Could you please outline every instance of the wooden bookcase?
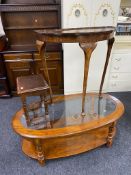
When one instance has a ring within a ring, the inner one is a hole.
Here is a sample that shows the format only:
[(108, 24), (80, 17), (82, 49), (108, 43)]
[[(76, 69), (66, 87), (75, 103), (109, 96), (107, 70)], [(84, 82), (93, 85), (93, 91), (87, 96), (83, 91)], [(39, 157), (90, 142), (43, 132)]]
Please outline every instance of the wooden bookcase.
[[(30, 74), (29, 70), (31, 65), (30, 62), (32, 60), (36, 62), (36, 67), (40, 69), (43, 73), (43, 69), (39, 60), (35, 42), (36, 42), (36, 36), (34, 30), (40, 29), (55, 28), (61, 28), (61, 1), (57, 0), (58, 1), (52, 0), (37, 0), (39, 1), (33, 0), (27, 4), (25, 0), (22, 1), (18, 0), (6, 0), (1, 2), (0, 9), (3, 27), (5, 32), (5, 34), (8, 39), (8, 48), (2, 52), (0, 52), (4, 60), (7, 74), (9, 82), (9, 84), (12, 94), (16, 94), (16, 77), (19, 76), (26, 75)], [(61, 44), (51, 44), (47, 46), (47, 56), (46, 54), (47, 60), (48, 68), (51, 81), (51, 84), (53, 92), (59, 94), (63, 93), (63, 57), (62, 48)]]

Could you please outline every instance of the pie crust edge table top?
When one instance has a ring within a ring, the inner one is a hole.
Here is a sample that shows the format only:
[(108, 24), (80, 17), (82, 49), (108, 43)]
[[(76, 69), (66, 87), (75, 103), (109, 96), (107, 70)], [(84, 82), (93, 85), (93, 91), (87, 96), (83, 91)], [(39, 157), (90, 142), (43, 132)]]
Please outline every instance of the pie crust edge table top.
[(115, 27), (109, 26), (105, 27), (93, 27), (77, 28), (59, 29), (51, 29), (37, 30), (33, 31), (36, 33), (38, 39), (44, 41), (44, 42), (59, 43), (70, 43), (79, 42), (77, 43), (84, 42), (97, 42), (102, 40), (106, 40), (112, 38), (113, 38), (115, 29)]

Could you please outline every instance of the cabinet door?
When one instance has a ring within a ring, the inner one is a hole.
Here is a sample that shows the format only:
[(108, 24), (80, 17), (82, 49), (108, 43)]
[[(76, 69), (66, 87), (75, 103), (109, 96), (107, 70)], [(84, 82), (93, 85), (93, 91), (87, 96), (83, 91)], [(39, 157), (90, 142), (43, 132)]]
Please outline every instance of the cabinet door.
[(0, 96), (8, 96), (9, 92), (9, 87), (7, 81), (6, 73), (6, 69), (3, 61), (3, 57), (2, 59), (0, 55)]
[(0, 96), (5, 97), (9, 97), (10, 96), (9, 91), (8, 82), (7, 84), (7, 79), (5, 78), (0, 78)]
[(111, 64), (109, 80), (108, 81), (108, 85), (109, 89), (108, 90), (112, 92), (123, 91), (130, 91), (131, 89), (131, 70), (130, 66), (131, 62), (131, 54), (129, 53), (124, 53), (120, 52), (122, 53), (116, 53), (112, 55), (112, 60)]
[[(11, 54), (9, 55), (4, 55), (5, 62), (6, 64), (6, 68), (9, 81), (11, 88), (12, 91), (16, 91), (16, 78), (20, 76), (25, 76), (30, 74), (30, 68), (31, 54)], [(24, 61), (21, 61), (22, 60)]]
[[(78, 93), (82, 92), (82, 88), (83, 74), (84, 55), (81, 48), (80, 48), (78, 44), (76, 44), (72, 43), (68, 44), (67, 43), (63, 45), (64, 51), (64, 93), (67, 94)], [(90, 22), (91, 8), (90, 8), (92, 0), (70, 0), (67, 4), (67, 0), (63, 0), (62, 3), (62, 24), (63, 28), (88, 27), (90, 26)]]
[(52, 28), (60, 28), (61, 26), (61, 6), (58, 4), (56, 4), (56, 1), (49, 1), (48, 5), (46, 0), (44, 3), (40, 4), (40, 0), (38, 2), (34, 4), (30, 4), (26, 5), (27, 4), (22, 4), (17, 3), (12, 6), (11, 4), (3, 4), (2, 7), (0, 5), (2, 20), (3, 24), (5, 33), (9, 41), (9, 45), (11, 49), (16, 50), (36, 50), (36, 44), (35, 44), (37, 37), (34, 31), (35, 30), (39, 29)]
[(91, 26), (116, 26), (119, 10), (120, 4), (120, 0), (94, 0), (93, 3), (92, 15)]
[(0, 78), (5, 76), (5, 67), (1, 57), (0, 55)]
[(122, 54), (113, 54), (112, 56), (111, 71), (111, 72), (126, 73), (131, 73), (131, 67), (130, 69), (131, 61), (131, 54), (129, 53), (122, 53), (124, 54), (120, 53)]
[[(30, 54), (12, 54), (8, 55), (5, 55), (4, 57), (5, 59), (7, 72), (12, 92), (15, 92), (16, 90), (16, 78), (20, 76), (24, 76), (32, 74), (31, 73), (31, 69), (32, 55)], [(63, 70), (61, 54), (59, 53), (49, 53), (48, 56), (47, 61), (49, 74), (51, 82), (52, 89), (54, 93), (63, 93), (63, 74), (62, 70)], [(44, 70), (41, 62), (38, 56), (38, 54), (35, 54), (35, 60), (34, 58), (35, 63), (35, 67), (41, 71), (42, 74)]]
[[(115, 81), (117, 80), (113, 81), (109, 81), (108, 84), (108, 92), (120, 92), (124, 91), (122, 92), (127, 91), (131, 91), (131, 80), (126, 81), (128, 80), (121, 80)], [(131, 77), (131, 74), (130, 75)]]
[[(49, 74), (50, 82), (51, 80), (51, 85), (53, 92), (53, 93), (58, 94), (64, 93), (63, 92), (63, 65), (62, 56), (61, 54), (63, 53), (56, 52), (52, 52), (54, 53), (50, 53), (46, 54), (47, 60), (47, 65)], [(41, 61), (38, 56), (38, 54), (35, 54), (35, 61), (36, 61), (35, 63), (38, 70), (40, 70), (41, 73), (44, 74), (43, 71), (44, 73), (44, 66), (43, 66)]]
[[(103, 26), (116, 26), (118, 14), (119, 12), (120, 0), (115, 0), (117, 1), (111, 0), (94, 0), (92, 3), (92, 8), (91, 25), (92, 27)], [(93, 83), (89, 83), (89, 90), (92, 91), (90, 90), (98, 91), (100, 86), (100, 83), (102, 75), (106, 57), (107, 47), (107, 42), (105, 41), (97, 43), (97, 47), (92, 55), (90, 63), (89, 80), (89, 82), (95, 82)], [(108, 68), (106, 75), (103, 90), (106, 91), (107, 91), (107, 86), (109, 70)], [(108, 67), (110, 66), (109, 64)]]
[(62, 3), (63, 4), (62, 7), (63, 8), (62, 11), (62, 22), (63, 22), (62, 24), (63, 28), (80, 27), (86, 27), (90, 25), (90, 18), (91, 12), (89, 6), (90, 8), (91, 0), (81, 0), (83, 1), (79, 0), (75, 0), (77, 1), (71, 0), (67, 3), (67, 0), (63, 0)]

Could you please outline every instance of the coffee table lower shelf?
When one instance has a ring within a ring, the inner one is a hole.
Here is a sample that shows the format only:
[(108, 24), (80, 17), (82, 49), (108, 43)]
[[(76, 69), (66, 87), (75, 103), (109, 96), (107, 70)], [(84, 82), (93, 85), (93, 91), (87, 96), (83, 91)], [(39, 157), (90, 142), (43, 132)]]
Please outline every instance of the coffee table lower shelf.
[[(97, 129), (92, 131), (84, 132), (79, 134), (71, 135), (73, 136), (68, 136), (57, 138), (43, 140), (42, 145), (43, 151), (44, 149), (45, 158), (48, 159), (52, 159), (56, 158), (65, 157), (77, 154), (82, 153), (87, 151), (98, 147), (102, 145), (107, 143), (109, 126), (100, 128)], [(22, 149), (25, 154), (32, 158), (37, 159), (38, 159), (38, 157), (35, 146), (32, 138), (32, 140), (23, 139), (22, 142)]]

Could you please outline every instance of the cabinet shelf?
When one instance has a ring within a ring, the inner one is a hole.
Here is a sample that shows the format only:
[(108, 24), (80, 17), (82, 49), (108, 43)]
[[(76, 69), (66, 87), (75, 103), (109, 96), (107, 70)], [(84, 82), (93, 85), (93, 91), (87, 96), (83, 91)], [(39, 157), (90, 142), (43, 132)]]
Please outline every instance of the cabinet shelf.
[(41, 26), (36, 27), (26, 26), (27, 27), (19, 26), (9, 27), (5, 27), (5, 30), (35, 30), (39, 29), (37, 30), (42, 29), (49, 29), (47, 28), (53, 29), (58, 28), (57, 24), (56, 26), (49, 26), (45, 27)]

